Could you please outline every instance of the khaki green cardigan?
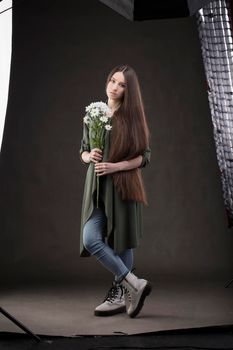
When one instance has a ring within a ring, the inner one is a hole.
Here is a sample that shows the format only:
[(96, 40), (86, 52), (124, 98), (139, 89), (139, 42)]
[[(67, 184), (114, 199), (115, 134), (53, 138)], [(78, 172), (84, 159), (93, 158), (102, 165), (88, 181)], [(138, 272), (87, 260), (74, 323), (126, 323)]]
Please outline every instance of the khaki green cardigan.
[[(121, 254), (125, 249), (137, 247), (142, 236), (142, 203), (130, 200), (122, 200), (113, 183), (111, 174), (99, 177), (100, 191), (100, 198), (104, 204), (106, 219), (107, 217), (105, 231), (103, 234), (106, 238), (108, 243), (112, 248), (116, 254)], [(90, 255), (83, 245), (83, 227), (91, 215), (95, 204), (96, 186), (96, 176), (93, 163), (84, 163), (81, 157), (82, 152), (86, 151), (90, 152), (89, 133), (89, 127), (83, 122), (83, 136), (79, 153), (81, 161), (88, 166), (85, 182), (81, 212), (80, 243), (80, 256), (85, 257)], [(110, 135), (111, 131), (105, 130), (105, 144), (102, 161), (106, 162), (108, 158)], [(150, 161), (151, 150), (148, 146), (142, 155), (142, 162), (139, 168), (145, 167)]]

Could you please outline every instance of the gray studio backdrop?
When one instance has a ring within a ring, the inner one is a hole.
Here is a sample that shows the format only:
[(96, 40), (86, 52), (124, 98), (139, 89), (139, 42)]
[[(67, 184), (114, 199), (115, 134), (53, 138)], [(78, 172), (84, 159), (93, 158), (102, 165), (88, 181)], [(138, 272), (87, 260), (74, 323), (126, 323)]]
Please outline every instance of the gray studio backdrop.
[(195, 17), (141, 22), (130, 22), (97, 0), (77, 1), (53, 1), (33, 2), (26, 0), (15, 6), (13, 20), (13, 53), (9, 100), (1, 157), (1, 180), (0, 184), (1, 206), (0, 267), (2, 280), (8, 283), (24, 281), (86, 281), (96, 278), (111, 279), (111, 275), (91, 258), (79, 258), (79, 234), (82, 194), (87, 167), (80, 162), (78, 152), (82, 135), (82, 120), (86, 105), (92, 102), (106, 99), (104, 88), (106, 76), (112, 67), (121, 63), (127, 63), (134, 67), (140, 79), (151, 135), (152, 162), (143, 172), (150, 205), (144, 208), (144, 236), (140, 246), (135, 252), (135, 265), (138, 275), (144, 275), (154, 281), (159, 278), (170, 279), (202, 277), (229, 279), (233, 273), (232, 251), (233, 247), (233, 236), (227, 225), (213, 138), (211, 121), (206, 91), (206, 85)]

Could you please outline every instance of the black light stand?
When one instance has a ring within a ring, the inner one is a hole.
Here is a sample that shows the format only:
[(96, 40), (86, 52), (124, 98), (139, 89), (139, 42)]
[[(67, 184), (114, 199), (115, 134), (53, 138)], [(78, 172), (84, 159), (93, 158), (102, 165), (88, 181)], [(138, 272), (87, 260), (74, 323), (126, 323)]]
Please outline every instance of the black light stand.
[(5, 310), (1, 307), (0, 308), (0, 313), (2, 314), (10, 320), (20, 328), (35, 339), (38, 343), (39, 342), (42, 340), (36, 335), (20, 322), (11, 315)]

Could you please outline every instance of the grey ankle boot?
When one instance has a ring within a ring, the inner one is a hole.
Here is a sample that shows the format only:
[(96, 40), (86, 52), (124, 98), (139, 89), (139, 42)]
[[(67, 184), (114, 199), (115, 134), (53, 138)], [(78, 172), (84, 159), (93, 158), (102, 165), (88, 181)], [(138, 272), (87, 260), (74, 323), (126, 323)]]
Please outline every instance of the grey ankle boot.
[(138, 315), (143, 306), (146, 296), (150, 294), (152, 287), (150, 283), (146, 280), (144, 279), (140, 279), (132, 273), (130, 271), (121, 282), (122, 285), (126, 292), (128, 293), (129, 297), (129, 306), (127, 310), (128, 315), (132, 318)]
[(95, 316), (111, 316), (120, 313), (126, 312), (126, 307), (125, 302), (124, 291), (122, 285), (117, 283), (115, 281), (112, 283), (112, 287), (109, 290), (103, 302), (103, 303), (96, 307), (94, 312)]

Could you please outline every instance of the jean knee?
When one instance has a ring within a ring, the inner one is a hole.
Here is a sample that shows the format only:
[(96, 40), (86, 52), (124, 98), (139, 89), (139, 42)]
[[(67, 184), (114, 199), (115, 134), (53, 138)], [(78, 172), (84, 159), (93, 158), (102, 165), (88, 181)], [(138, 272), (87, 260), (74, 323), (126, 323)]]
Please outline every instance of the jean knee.
[(101, 233), (98, 231), (94, 231), (94, 230), (89, 228), (87, 223), (84, 227), (83, 232), (83, 244), (86, 250), (88, 250), (91, 254), (95, 254), (97, 252), (101, 249), (103, 243), (103, 239)]
[(85, 248), (89, 251), (91, 247), (93, 244), (93, 237), (91, 237), (91, 232), (88, 228), (88, 224), (86, 224), (83, 229), (83, 244)]
[(92, 214), (90, 218), (86, 223), (83, 228), (83, 244), (86, 249), (90, 252), (93, 252), (99, 249), (99, 247), (103, 242), (103, 231), (105, 222), (105, 218), (103, 214), (100, 210), (96, 209), (95, 209)]

